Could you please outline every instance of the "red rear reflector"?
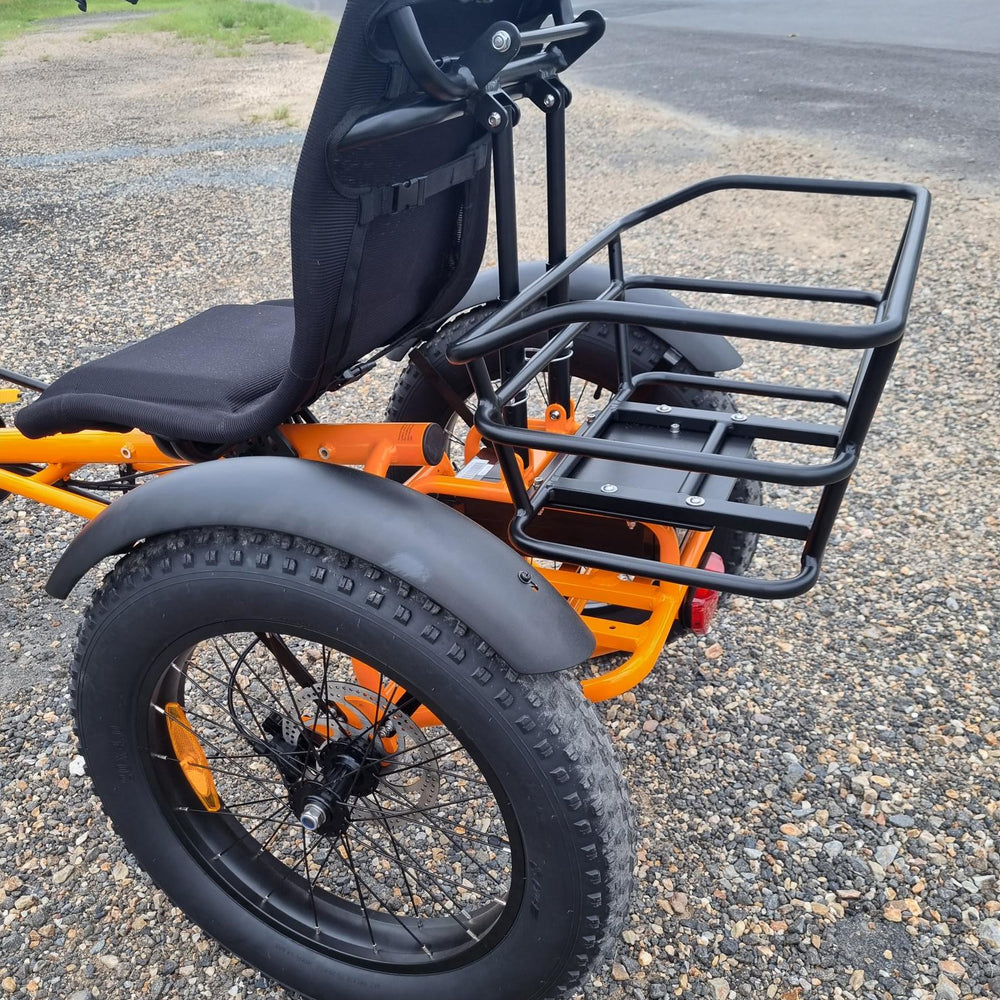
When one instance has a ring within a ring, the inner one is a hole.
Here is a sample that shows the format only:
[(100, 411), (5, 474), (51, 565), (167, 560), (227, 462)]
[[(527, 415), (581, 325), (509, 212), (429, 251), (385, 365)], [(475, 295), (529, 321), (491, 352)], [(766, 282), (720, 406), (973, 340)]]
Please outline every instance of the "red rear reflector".
[[(720, 598), (720, 591), (701, 587), (695, 589), (690, 599), (689, 610), (689, 627), (696, 635), (705, 635), (709, 630), (712, 621), (717, 610)], [(725, 566), (722, 557), (713, 552), (709, 552), (704, 562), (703, 568), (715, 572), (725, 572)]]

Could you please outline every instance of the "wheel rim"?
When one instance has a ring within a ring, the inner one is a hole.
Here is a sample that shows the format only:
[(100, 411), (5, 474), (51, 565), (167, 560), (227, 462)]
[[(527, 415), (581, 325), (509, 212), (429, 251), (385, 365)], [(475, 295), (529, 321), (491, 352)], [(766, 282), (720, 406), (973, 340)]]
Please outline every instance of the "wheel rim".
[[(365, 966), (434, 971), (460, 966), (495, 947), (512, 923), (519, 905), (525, 863), (510, 803), (489, 766), (459, 727), (452, 727), (436, 705), (426, 704), (440, 724), (421, 729), (410, 717), (418, 693), (403, 689), (404, 678), (380, 672), (374, 689), (358, 685), (350, 655), (325, 644), (288, 635), (277, 637), (246, 633), (209, 638), (162, 664), (146, 718), (150, 773), (165, 816), (188, 850), (218, 886), (281, 932), (322, 953)], [(207, 808), (202, 783), (186, 775), (176, 737), (180, 729), (203, 750), (222, 808)], [(301, 686), (275, 657), (273, 639), (315, 680), (312, 689)], [(303, 826), (306, 801), (327, 805), (327, 828), (311, 832)]]

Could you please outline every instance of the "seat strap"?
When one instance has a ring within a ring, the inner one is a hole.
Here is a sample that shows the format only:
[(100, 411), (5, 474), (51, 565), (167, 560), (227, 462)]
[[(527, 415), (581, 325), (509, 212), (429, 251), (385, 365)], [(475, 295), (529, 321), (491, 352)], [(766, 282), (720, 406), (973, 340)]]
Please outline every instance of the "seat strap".
[(359, 224), (366, 225), (379, 216), (394, 214), (423, 205), (427, 199), (447, 189), (472, 180), (486, 165), (490, 148), (488, 135), (474, 142), (464, 155), (425, 174), (396, 183), (367, 189), (360, 196), (361, 209)]

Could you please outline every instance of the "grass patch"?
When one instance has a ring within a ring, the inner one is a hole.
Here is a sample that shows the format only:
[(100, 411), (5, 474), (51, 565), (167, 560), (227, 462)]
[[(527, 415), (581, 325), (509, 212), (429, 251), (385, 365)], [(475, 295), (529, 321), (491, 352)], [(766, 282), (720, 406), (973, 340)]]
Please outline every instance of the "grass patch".
[(266, 113), (255, 113), (250, 115), (250, 124), (258, 124), (264, 122), (271, 122), (282, 123), (288, 126), (293, 126), (295, 123), (291, 113), (291, 108), (287, 105), (278, 105)]
[(336, 31), (334, 23), (327, 17), (277, 3), (254, 0), (203, 0), (199, 3), (183, 3), (144, 19), (123, 24), (122, 30), (171, 32), (185, 39), (212, 45), (220, 51), (237, 54), (247, 45), (264, 42), (284, 44), (299, 43), (321, 52), (327, 50), (332, 44)]
[[(182, 38), (212, 46), (221, 53), (238, 54), (248, 45), (264, 42), (303, 44), (317, 51), (325, 51), (331, 46), (336, 32), (336, 25), (327, 17), (277, 3), (246, 0), (143, 0), (134, 8), (120, 0), (89, 0), (88, 9), (93, 12), (124, 11), (151, 12), (151, 16), (125, 22), (113, 29), (117, 31), (142, 32), (157, 31), (174, 33)], [(0, 42), (18, 35), (49, 19), (78, 13), (74, 0), (0, 0)], [(108, 29), (103, 26), (91, 34), (91, 41), (105, 36)]]
[[(0, 43), (20, 35), (45, 21), (60, 17), (77, 16), (82, 18), (86, 16), (80, 13), (74, 0), (0, 0)], [(178, 0), (141, 0), (139, 7), (135, 8), (120, 0), (89, 0), (88, 9), (95, 12), (122, 11), (169, 8), (178, 6)]]

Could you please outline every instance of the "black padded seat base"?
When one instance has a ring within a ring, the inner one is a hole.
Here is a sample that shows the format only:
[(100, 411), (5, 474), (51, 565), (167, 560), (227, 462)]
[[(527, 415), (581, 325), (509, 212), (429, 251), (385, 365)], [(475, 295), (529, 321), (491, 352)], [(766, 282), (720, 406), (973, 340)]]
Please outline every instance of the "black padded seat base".
[(224, 305), (211, 308), (176, 326), (63, 375), (34, 402), (18, 411), (16, 427), (29, 439), (88, 429), (129, 430), (133, 428), (168, 439), (228, 444), (246, 440), (267, 432), (290, 415), (276, 390), (287, 377), (294, 333), (294, 309), (284, 304), (263, 303), (256, 305)]

